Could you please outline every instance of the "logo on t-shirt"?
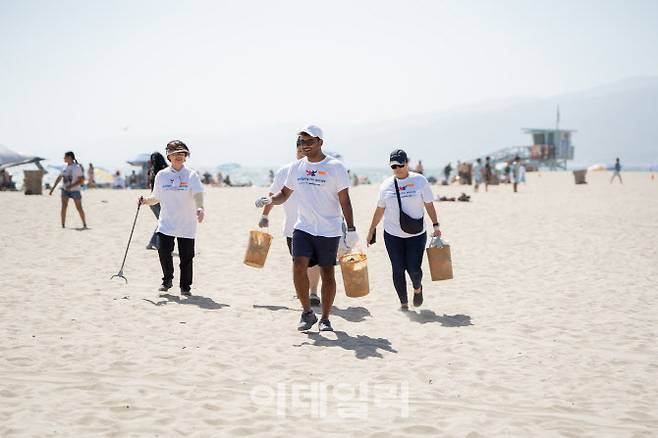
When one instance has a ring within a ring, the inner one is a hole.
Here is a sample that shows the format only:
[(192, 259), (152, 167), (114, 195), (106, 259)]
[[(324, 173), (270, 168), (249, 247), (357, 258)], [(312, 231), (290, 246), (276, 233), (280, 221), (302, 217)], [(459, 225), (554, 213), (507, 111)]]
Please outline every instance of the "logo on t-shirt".
[(328, 171), (319, 170), (315, 170), (305, 169), (305, 177), (303, 176), (298, 177), (297, 180), (298, 184), (301, 184), (317, 186), (323, 186), (327, 181), (325, 177), (328, 175)]
[(412, 187), (416, 186), (412, 183), (409, 183), (403, 186), (399, 186), (400, 191), (406, 191), (408, 187)]
[(327, 174), (327, 172), (326, 171), (316, 170), (308, 170), (307, 168), (306, 173), (306, 175), (312, 177), (314, 177), (318, 175), (322, 176), (326, 176)]
[(174, 184), (176, 178), (169, 178), (169, 183), (165, 184), (162, 185), (162, 189), (169, 190), (182, 191), (189, 190), (189, 181), (183, 181), (179, 175), (178, 177), (177, 177), (179, 181), (178, 185)]

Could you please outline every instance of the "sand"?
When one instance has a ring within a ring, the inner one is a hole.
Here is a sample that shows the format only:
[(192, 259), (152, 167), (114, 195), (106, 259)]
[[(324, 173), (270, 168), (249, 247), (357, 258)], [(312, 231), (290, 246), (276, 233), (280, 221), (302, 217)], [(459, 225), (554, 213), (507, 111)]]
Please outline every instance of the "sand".
[[(198, 234), (193, 297), (180, 300), (176, 287), (162, 297), (157, 291), (161, 275), (156, 252), (144, 250), (156, 221), (148, 209), (141, 211), (125, 270), (129, 283), (109, 279), (119, 269), (135, 210), (135, 199), (142, 191), (89, 190), (82, 195), (90, 229), (78, 232), (78, 214), (70, 207), (67, 230), (59, 227), (59, 197), (0, 193), (3, 217), (0, 227), (1, 269), (0, 436), (321, 436), (400, 437), (421, 435), (467, 437), (511, 436), (636, 437), (658, 436), (658, 298), (658, 181), (651, 181), (647, 173), (624, 173), (624, 185), (609, 185), (610, 172), (589, 173), (587, 185), (575, 186), (571, 173), (528, 174), (528, 183), (515, 195), (509, 186), (491, 187), (490, 192), (474, 194), (471, 203), (436, 203), (443, 230), (452, 247), (455, 279), (431, 283), (426, 269), (425, 304), (406, 314), (399, 311), (380, 228), (378, 243), (368, 251), (371, 294), (359, 299), (346, 298), (338, 270), (338, 293), (332, 320), (336, 333), (298, 333), (295, 328), (301, 309), (294, 296), (286, 244), (279, 232), (283, 210), (277, 207), (272, 214), (273, 245), (265, 269), (259, 270), (241, 264), (248, 235), (260, 216), (252, 201), (265, 191), (261, 188), (210, 188), (207, 195), (207, 217)], [(351, 190), (357, 227), (364, 237), (376, 202), (377, 186), (360, 186)], [(434, 193), (457, 196), (463, 188), (434, 186)]]

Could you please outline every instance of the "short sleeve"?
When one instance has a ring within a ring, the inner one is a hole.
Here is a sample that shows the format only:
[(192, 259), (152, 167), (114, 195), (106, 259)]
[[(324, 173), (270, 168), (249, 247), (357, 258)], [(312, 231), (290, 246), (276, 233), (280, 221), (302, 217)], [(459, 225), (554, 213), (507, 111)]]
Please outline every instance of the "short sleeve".
[(204, 192), (204, 188), (202, 184), (199, 176), (197, 172), (191, 172), (190, 177), (190, 184), (191, 192), (194, 193), (202, 193)]
[(336, 178), (337, 176), (336, 185), (336, 191), (339, 192), (351, 186), (350, 179), (349, 175), (343, 163), (338, 162), (336, 166)]
[(152, 189), (151, 196), (157, 199), (160, 199), (161, 193), (161, 184), (159, 180), (161, 179), (162, 172), (159, 172), (155, 177)]
[(424, 180), (424, 184), (421, 191), (421, 195), (424, 203), (429, 203), (434, 201), (434, 196), (432, 192), (431, 187), (427, 180), (425, 178)]
[(377, 203), (377, 207), (381, 208), (385, 208), (386, 204), (385, 203), (385, 194), (387, 187), (387, 185), (385, 181), (384, 183), (382, 183), (380, 187), (378, 200)]
[(297, 162), (290, 166), (288, 170), (284, 184), (284, 186), (285, 186), (292, 190), (295, 190), (297, 186), (296, 174), (299, 166), (299, 162)]
[(273, 182), (270, 187), (269, 192), (275, 194), (281, 191), (286, 182), (287, 176), (288, 176), (288, 172), (292, 166), (288, 167), (285, 166), (278, 170), (276, 174)]

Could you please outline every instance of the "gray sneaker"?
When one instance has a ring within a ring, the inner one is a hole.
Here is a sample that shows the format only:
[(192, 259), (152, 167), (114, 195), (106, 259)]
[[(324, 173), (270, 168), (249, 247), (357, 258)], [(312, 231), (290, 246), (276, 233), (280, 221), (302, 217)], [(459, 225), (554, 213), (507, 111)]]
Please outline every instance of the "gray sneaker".
[(300, 331), (306, 331), (310, 329), (317, 321), (317, 317), (311, 309), (309, 312), (303, 312), (301, 316), (300, 321), (298, 324), (297, 329)]
[(310, 296), (310, 302), (311, 306), (317, 307), (321, 306), (321, 301), (318, 295), (314, 293), (311, 293)]
[(333, 331), (333, 329), (329, 320), (327, 319), (323, 320), (321, 320), (319, 324), (319, 331)]

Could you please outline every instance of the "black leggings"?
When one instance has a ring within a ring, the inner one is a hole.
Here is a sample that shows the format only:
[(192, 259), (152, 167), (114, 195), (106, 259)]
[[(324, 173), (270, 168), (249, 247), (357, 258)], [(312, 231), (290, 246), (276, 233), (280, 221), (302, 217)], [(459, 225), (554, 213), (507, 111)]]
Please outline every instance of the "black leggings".
[[(190, 291), (192, 282), (193, 272), (194, 244), (196, 239), (178, 237), (178, 248), (180, 263), (180, 281), (179, 283), (181, 290)], [(163, 273), (163, 283), (168, 283), (172, 281), (174, 272), (172, 253), (174, 248), (174, 237), (160, 233), (158, 233), (160, 246), (158, 252)]]
[(406, 238), (396, 237), (384, 231), (384, 238), (385, 244), (392, 266), (392, 274), (394, 286), (399, 297), (401, 304), (408, 304), (406, 276), (405, 278), (405, 270), (409, 274), (414, 288), (417, 289), (421, 287), (422, 275), (422, 263), (425, 245), (427, 240), (427, 234), (423, 233), (417, 236)]

